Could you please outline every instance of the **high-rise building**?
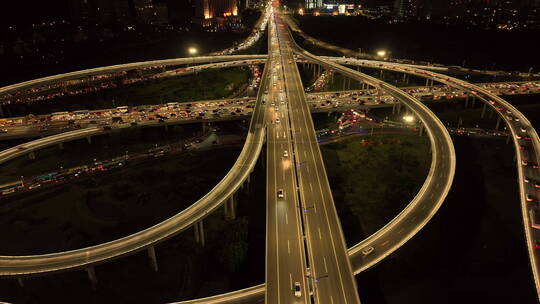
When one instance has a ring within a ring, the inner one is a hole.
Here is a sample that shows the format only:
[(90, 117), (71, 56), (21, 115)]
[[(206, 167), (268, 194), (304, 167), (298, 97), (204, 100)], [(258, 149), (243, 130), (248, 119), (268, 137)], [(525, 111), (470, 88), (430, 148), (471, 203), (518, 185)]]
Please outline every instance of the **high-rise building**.
[(238, 5), (237, 0), (195, 0), (196, 14), (197, 17), (203, 19), (211, 19), (219, 17), (223, 17), (238, 16)]
[(116, 23), (124, 25), (127, 24), (133, 23), (133, 20), (129, 2), (128, 0), (114, 0), (113, 3), (116, 20)]
[(432, 1), (414, 0), (394, 0), (394, 14), (397, 18), (402, 19), (417, 19), (423, 17), (427, 17), (431, 15), (432, 4), (430, 2)]
[(168, 23), (168, 7), (164, 4), (153, 4), (152, 0), (134, 0), (135, 16), (138, 23), (143, 24), (161, 24)]
[(104, 24), (109, 24), (116, 23), (114, 5), (112, 4), (116, 1), (104, 0), (97, 0), (96, 2), (95, 0), (96, 7), (95, 7), (98, 20), (99, 23)]
[(70, 0), (68, 3), (68, 7), (69, 19), (74, 23), (79, 24), (89, 22), (92, 17), (94, 9), (92, 3), (88, 0)]
[(306, 0), (305, 3), (305, 8), (308, 9), (315, 9), (322, 8), (324, 5), (322, 0)]
[(68, 8), (71, 21), (77, 24), (92, 22), (104, 24), (127, 24), (132, 22), (132, 15), (129, 4), (129, 0), (68, 0)]

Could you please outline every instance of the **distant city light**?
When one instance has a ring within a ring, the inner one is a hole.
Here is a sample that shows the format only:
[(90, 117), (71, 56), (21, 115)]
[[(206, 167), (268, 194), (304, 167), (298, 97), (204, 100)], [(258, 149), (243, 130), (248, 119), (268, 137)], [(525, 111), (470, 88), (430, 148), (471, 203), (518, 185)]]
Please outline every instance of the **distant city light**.
[(408, 123), (414, 122), (414, 120), (415, 120), (413, 116), (409, 115), (405, 116), (404, 115), (403, 120)]
[(197, 54), (198, 50), (196, 48), (192, 47), (191, 46), (188, 50), (188, 51), (190, 55), (194, 55)]
[(385, 50), (379, 50), (378, 52), (377, 50), (377, 55), (380, 57), (385, 57), (387, 53)]

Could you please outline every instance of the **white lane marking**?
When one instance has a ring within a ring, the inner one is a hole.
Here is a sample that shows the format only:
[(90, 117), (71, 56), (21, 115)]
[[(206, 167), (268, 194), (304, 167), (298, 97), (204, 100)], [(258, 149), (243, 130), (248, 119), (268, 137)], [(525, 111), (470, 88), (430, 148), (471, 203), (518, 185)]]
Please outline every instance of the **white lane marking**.
[(320, 227), (318, 229), (319, 237), (322, 241), (322, 236), (321, 232)]
[(387, 240), (380, 245), (382, 246), (386, 245), (389, 241), (390, 240)]
[(288, 213), (285, 213), (286, 219), (286, 223), (288, 226)]
[(290, 273), (290, 282), (291, 290), (293, 288), (292, 279), (292, 273)]
[(311, 191), (313, 191), (312, 183), (311, 182), (309, 183)]
[(287, 240), (288, 254), (290, 254), (290, 242), (291, 241)]
[(325, 272), (327, 272), (328, 274), (327, 263), (325, 257), (323, 257), (324, 266), (325, 268)]
[(332, 295), (330, 295), (331, 303), (333, 304), (334, 303)]

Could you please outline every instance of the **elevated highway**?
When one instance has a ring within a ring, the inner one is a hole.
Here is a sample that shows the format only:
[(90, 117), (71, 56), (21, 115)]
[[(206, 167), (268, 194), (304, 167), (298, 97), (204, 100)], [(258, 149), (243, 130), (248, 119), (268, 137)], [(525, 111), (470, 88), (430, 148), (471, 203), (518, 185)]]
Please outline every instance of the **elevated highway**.
[[(439, 162), (434, 155), (432, 162), (432, 166), (427, 180), (418, 195), (402, 213), (386, 226), (381, 229), (378, 237), (372, 236), (349, 250), (348, 254), (352, 261), (354, 272), (358, 273), (368, 268), (387, 255), (379, 254), (379, 247), (389, 254), (400, 246), (427, 222), (432, 215), (437, 211), (439, 202), (422, 203), (421, 197), (433, 192), (444, 191), (445, 186), (429, 188), (428, 180), (439, 179), (443, 180), (449, 178), (440, 175), (436, 177), (434, 166)], [(509, 126), (514, 136), (524, 133), (532, 138), (532, 149), (525, 152), (517, 153), (518, 164), (523, 160), (531, 162), (538, 163), (538, 136), (528, 120), (516, 109), (502, 99), (494, 95), (489, 91), (454, 78), (416, 68), (412, 69), (410, 65), (406, 66), (388, 63), (380, 68), (412, 74), (422, 77), (427, 77), (448, 85), (464, 90), (477, 95), (479, 99), (494, 107)], [(518, 167), (518, 172), (520, 179), (520, 190), (525, 227), (531, 262), (534, 268), (537, 264), (533, 245), (537, 231), (531, 228), (528, 218), (528, 211), (534, 207), (526, 202), (526, 190), (529, 190), (530, 185), (525, 185), (523, 181), (527, 176), (537, 177), (538, 173), (532, 166)], [(391, 88), (375, 79), (370, 79), (358, 72), (335, 65), (331, 61), (340, 61), (345, 64), (353, 64), (350, 59), (332, 58), (317, 58), (300, 49), (294, 49), (297, 53), (311, 61), (336, 70), (352, 78), (363, 81), (383, 90), (390, 90)], [(260, 299), (261, 294), (264, 294), (264, 286), (260, 285), (249, 289), (249, 291), (243, 291), (235, 292), (233, 296), (229, 294), (217, 296), (199, 303), (243, 303), (248, 294), (256, 301)], [(87, 263), (81, 262), (74, 266), (65, 268), (50, 265), (61, 264), (60, 259), (52, 255), (43, 258), (43, 262), (49, 266), (43, 266), (39, 272), (28, 271), (24, 272), (1, 272), (0, 275), (11, 275), (49, 272), (81, 267), (97, 263), (89, 258)], [(398, 92), (394, 92), (389, 94), (401, 100), (414, 110), (411, 99)], [(362, 249), (374, 245), (377, 250), (370, 254), (368, 259), (361, 254)], [(402, 235), (400, 240), (396, 240), (396, 237), (384, 239), (382, 235), (390, 235), (392, 231)], [(496, 109), (490, 101), (494, 101), (505, 108), (504, 112)], [(392, 229), (398, 222), (405, 227), (401, 232)], [(5, 260), (10, 257), (0, 257), (0, 265), (4, 265)], [(429, 134), (429, 122), (422, 120)], [(533, 276), (538, 287), (537, 275), (533, 268)], [(515, 140), (516, 150), (522, 142)], [(430, 122), (434, 129), (438, 127), (436, 122)], [(439, 153), (443, 157), (443, 152), (433, 150), (433, 154)], [(93, 255), (100, 249), (88, 251)], [(433, 136), (429, 135), (432, 142), (432, 147), (437, 147), (433, 143)], [(440, 141), (437, 145), (444, 146), (445, 142)], [(221, 302), (226, 296), (228, 302)], [(200, 300), (194, 300), (186, 303), (194, 303)], [(422, 112), (423, 108), (419, 107), (417, 111)], [(419, 211), (407, 210), (410, 207)], [(366, 66), (374, 63), (364, 62)], [(451, 165), (446, 168), (441, 168), (448, 171)], [(89, 134), (95, 130), (88, 129)], [(404, 221), (409, 217), (408, 224)], [(439, 134), (442, 139), (445, 134)], [(379, 237), (381, 242), (375, 242)], [(28, 264), (22, 267), (28, 269)], [(21, 155), (28, 151), (21, 151)], [(134, 250), (141, 250), (143, 246)], [(14, 265), (18, 263), (14, 258)], [(422, 213), (419, 209), (425, 209)], [(510, 114), (512, 119), (507, 118)], [(32, 260), (31, 255), (28, 261)], [(511, 113), (506, 113), (507, 109)], [(526, 131), (521, 131), (522, 127)], [(516, 116), (519, 120), (515, 120)]]
[[(153, 245), (171, 237), (198, 223), (214, 210), (218, 208), (231, 198), (248, 177), (254, 168), (264, 143), (266, 134), (264, 121), (265, 113), (265, 108), (260, 106), (260, 102), (257, 101), (245, 144), (237, 160), (232, 168), (218, 184), (207, 194), (189, 207), (172, 217), (147, 229), (120, 239), (98, 245), (75, 250), (41, 255), (19, 256), (0, 256), (0, 276), (23, 276), (49, 273), (73, 269), (88, 268), (90, 279), (95, 272), (89, 267), (95, 264), (107, 261), (147, 249), (153, 253)], [(23, 144), (23, 149), (19, 146), (10, 149), (16, 149), (16, 152), (9, 150), (3, 159), (8, 160), (23, 153), (27, 153), (29, 149), (36, 149), (57, 139), (45, 138), (37, 142)], [(60, 134), (59, 137), (67, 139), (71, 137), (91, 135), (101, 130), (94, 128)], [(262, 92), (259, 92), (258, 101), (262, 96)]]

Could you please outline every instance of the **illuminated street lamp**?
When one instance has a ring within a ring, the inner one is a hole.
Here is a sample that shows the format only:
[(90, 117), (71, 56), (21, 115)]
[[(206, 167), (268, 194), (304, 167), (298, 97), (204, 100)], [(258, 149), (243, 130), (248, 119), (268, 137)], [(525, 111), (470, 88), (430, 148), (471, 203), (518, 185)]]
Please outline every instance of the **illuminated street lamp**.
[(303, 15), (304, 13), (304, 11), (301, 7), (298, 11), (299, 15)]
[(406, 123), (410, 123), (414, 122), (415, 118), (414, 120), (414, 116), (410, 115), (406, 115), (408, 116), (404, 116), (403, 119)]
[(198, 53), (198, 52), (197, 48), (193, 47), (191, 47), (188, 49), (188, 53), (191, 55), (194, 55)]
[(387, 53), (385, 50), (379, 50), (378, 52), (377, 50), (377, 55), (380, 57), (386, 57)]

